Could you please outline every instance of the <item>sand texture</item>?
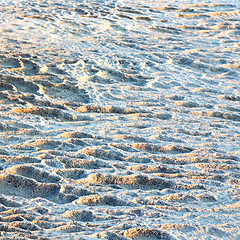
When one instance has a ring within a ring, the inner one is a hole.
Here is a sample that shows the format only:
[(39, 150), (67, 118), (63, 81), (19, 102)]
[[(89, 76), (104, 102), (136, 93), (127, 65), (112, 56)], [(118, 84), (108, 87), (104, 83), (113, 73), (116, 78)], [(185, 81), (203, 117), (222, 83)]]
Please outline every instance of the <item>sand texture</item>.
[(0, 239), (88, 240), (93, 239), (124, 240), (214, 240), (221, 239), (240, 240), (240, 4), (238, 0), (212, 0), (206, 1), (186, 0), (42, 0), (0, 0)]

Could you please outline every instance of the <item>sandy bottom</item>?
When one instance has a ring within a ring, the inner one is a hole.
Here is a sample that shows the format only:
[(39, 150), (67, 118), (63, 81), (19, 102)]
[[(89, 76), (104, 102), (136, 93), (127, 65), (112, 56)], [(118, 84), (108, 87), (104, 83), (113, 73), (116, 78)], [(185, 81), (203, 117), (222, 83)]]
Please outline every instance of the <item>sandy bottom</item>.
[(240, 6), (238, 0), (192, 1), (96, 0), (85, 1), (75, 0), (32, 0), (1, 0), (0, 9), (0, 239), (106, 239), (110, 240), (207, 239), (240, 239), (240, 51)]

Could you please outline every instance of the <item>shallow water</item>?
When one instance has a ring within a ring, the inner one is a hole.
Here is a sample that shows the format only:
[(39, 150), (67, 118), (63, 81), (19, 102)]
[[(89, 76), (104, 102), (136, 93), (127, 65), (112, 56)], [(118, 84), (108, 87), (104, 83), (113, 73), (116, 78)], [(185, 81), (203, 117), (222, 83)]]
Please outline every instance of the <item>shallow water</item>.
[(69, 1), (63, 0), (51, 1), (1, 0), (0, 7), (0, 169), (0, 229), (2, 238), (15, 237), (19, 239), (38, 238), (57, 239), (240, 239), (239, 165), (240, 141), (240, 22), (240, 6), (238, 1), (174, 1), (144, 0)]

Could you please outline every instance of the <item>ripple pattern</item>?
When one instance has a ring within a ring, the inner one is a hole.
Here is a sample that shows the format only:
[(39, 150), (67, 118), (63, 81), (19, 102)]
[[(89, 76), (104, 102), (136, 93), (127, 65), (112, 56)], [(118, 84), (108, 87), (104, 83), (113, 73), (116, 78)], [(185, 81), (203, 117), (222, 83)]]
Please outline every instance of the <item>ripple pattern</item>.
[(0, 214), (0, 234), (3, 239), (114, 239), (118, 240), (185, 239), (240, 239), (240, 164), (240, 22), (240, 6), (237, 0), (217, 0), (200, 2), (187, 0), (154, 0), (150, 1), (138, 0), (68, 0), (31, 0), (2, 0), (0, 4)]

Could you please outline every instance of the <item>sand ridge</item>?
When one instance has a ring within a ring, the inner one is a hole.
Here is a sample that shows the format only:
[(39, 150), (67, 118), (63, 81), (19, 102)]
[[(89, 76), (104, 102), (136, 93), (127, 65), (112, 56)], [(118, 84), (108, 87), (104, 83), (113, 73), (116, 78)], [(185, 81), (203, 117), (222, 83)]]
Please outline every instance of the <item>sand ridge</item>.
[(216, 0), (202, 3), (187, 0), (153, 1), (134, 0), (46, 1), (2, 0), (0, 4), (1, 19), (0, 24), (0, 239), (115, 239), (119, 240), (196, 239), (240, 239), (239, 175), (240, 119), (240, 87), (239, 30), (240, 6), (237, 0)]

